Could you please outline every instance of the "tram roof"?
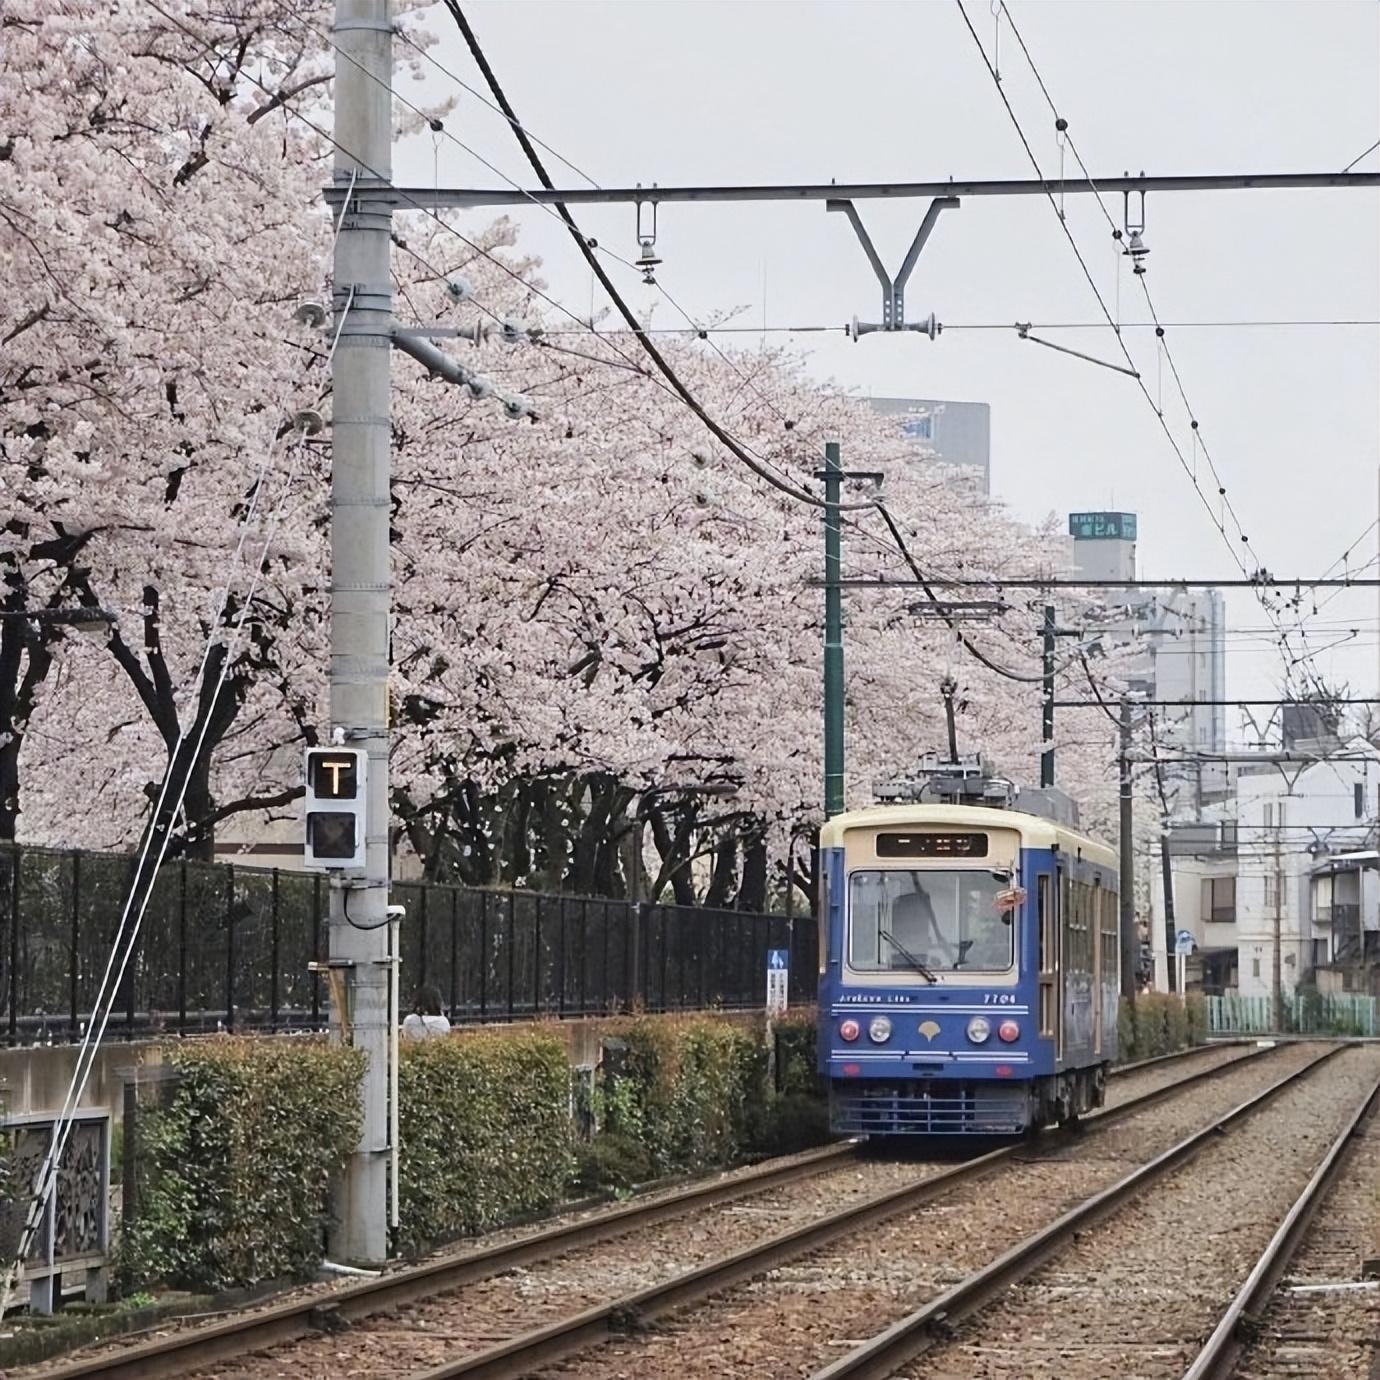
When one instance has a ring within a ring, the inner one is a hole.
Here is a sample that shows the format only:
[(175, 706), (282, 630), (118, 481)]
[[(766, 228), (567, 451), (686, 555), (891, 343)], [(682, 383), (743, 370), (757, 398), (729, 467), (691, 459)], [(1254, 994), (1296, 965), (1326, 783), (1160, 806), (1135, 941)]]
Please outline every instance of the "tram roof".
[(836, 815), (821, 827), (820, 842), (822, 847), (841, 846), (845, 831), (856, 828), (912, 828), (925, 825), (988, 830), (999, 829), (1018, 830), (1024, 847), (1053, 848), (1079, 852), (1090, 860), (1115, 869), (1119, 862), (1114, 848), (1048, 818), (1010, 809), (924, 802), (876, 805)]

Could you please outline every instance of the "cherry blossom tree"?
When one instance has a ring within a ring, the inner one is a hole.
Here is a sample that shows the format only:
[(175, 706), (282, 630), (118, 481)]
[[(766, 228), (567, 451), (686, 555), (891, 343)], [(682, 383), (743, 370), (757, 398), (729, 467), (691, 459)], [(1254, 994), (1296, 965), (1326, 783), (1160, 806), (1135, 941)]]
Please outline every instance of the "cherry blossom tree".
[[(326, 455), (285, 430), (298, 408), (330, 410), (323, 361), (330, 337), (292, 324), (294, 305), (321, 292), (331, 226), (318, 208), (324, 144), (300, 116), (329, 127), (326, 0), (239, 0), (208, 15), (179, 0), (161, 12), (135, 0), (31, 0), (6, 17), (0, 64), (0, 262), (12, 287), (0, 329), (0, 454), (10, 515), (0, 535), (0, 609), (19, 612), (86, 604), (120, 615), (104, 642), (78, 638), (57, 624), (0, 621), (0, 837), (128, 848), (151, 822), (191, 852), (209, 856), (217, 824), (236, 814), (264, 820), (300, 793), (300, 749), (326, 720)], [(625, 336), (581, 331), (552, 306), (510, 223), (399, 215), (394, 269), (398, 319), (470, 332), (447, 349), (496, 391), (530, 399), (532, 416), (511, 422), (493, 394), (446, 384), (399, 356), (394, 405), (393, 808), (400, 843), (432, 878), (625, 894), (639, 864), (646, 894), (762, 908), (791, 844), (820, 819), (821, 511), (771, 487), (716, 445)], [(666, 350), (695, 396), (771, 469), (807, 488), (827, 440), (842, 439), (847, 467), (882, 471), (884, 502), (925, 574), (994, 578), (1065, 568), (1053, 528), (1022, 525), (953, 472), (922, 461), (888, 422), (781, 351), (719, 352), (688, 332)], [(1013, 590), (1000, 617), (954, 632), (916, 589), (847, 596), (849, 804), (867, 803), (872, 782), (945, 745), (940, 681), (958, 682), (961, 742), (1024, 781), (1036, 776), (1040, 718), (1037, 616)], [(1083, 710), (1060, 731), (1061, 778), (1092, 803), (1107, 799), (1109, 723)], [(876, 511), (850, 512), (844, 538), (850, 574), (906, 578), (911, 573)], [(152, 799), (166, 770), (188, 798), (178, 816), (151, 820)], [(1074, 658), (1059, 683), (1086, 682)]]

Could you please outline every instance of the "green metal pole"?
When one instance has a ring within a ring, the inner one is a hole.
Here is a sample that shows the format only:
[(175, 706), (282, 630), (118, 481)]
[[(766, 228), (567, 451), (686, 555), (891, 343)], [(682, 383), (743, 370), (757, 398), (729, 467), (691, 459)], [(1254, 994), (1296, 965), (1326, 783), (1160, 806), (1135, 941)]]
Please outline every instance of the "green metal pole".
[(1054, 787), (1055, 782), (1055, 759), (1053, 743), (1054, 733), (1055, 653), (1056, 609), (1051, 604), (1044, 607), (1043, 646), (1042, 752), (1040, 762), (1040, 783), (1042, 788)]
[(841, 533), (840, 506), (842, 475), (840, 445), (830, 441), (825, 447), (825, 508), (824, 512), (825, 566), (824, 726), (825, 814), (829, 818), (844, 811), (844, 688), (841, 586)]

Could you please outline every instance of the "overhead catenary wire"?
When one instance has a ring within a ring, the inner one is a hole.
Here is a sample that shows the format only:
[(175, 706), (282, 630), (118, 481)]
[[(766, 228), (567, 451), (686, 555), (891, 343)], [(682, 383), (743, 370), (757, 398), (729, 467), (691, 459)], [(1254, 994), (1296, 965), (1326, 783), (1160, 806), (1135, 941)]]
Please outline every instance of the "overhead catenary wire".
[[(657, 351), (603, 270), (566, 208), (557, 204), (564, 223), (634, 335), (679, 397), (736, 457), (775, 488), (797, 500), (821, 509), (829, 505), (817, 496), (772, 473), (770, 463), (755, 455), (707, 414)], [(544, 185), (550, 190), (552, 184), (494, 76), (457, 4), (447, 0), (447, 6), (456, 20), (486, 78)], [(475, 252), (490, 261), (525, 288), (580, 324), (578, 317), (566, 307), (523, 279), (516, 271), (463, 234), (433, 210), (412, 201), (412, 205)], [(247, 78), (281, 105), (285, 112), (296, 117), (373, 177), (384, 180), (380, 171), (372, 168), (284, 98), (246, 72)], [(919, 571), (889, 513), (877, 500), (837, 504), (840, 514), (876, 510), (882, 514), (897, 541), (901, 553), (914, 572)], [(962, 644), (989, 669), (1012, 680), (1039, 681), (1041, 677), (1028, 677), (999, 666), (966, 639), (952, 620), (948, 621)], [(181, 21), (150, 0), (152, 8), (205, 47), (205, 41)], [(445, 276), (397, 236), (394, 242), (443, 280)], [(627, 354), (613, 345), (615, 352), (631, 363)], [(496, 321), (501, 319), (484, 309)]]
[(1349, 162), (1342, 170), (1343, 173), (1350, 172), (1355, 165), (1363, 160), (1378, 149), (1380, 149), (1380, 139), (1377, 140)]
[[(758, 475), (793, 497), (822, 509), (827, 504), (817, 496), (781, 482), (748, 457), (738, 445), (700, 405), (659, 352), (616, 289), (570, 213), (568, 207), (558, 202), (556, 207), (580, 252), (637, 340), (684, 401), (723, 444)], [(1042, 684), (1043, 676), (1028, 676), (1000, 666), (975, 646), (929, 588), (894, 518), (879, 500), (838, 504), (839, 512), (875, 509), (885, 522), (902, 557), (924, 587), (931, 602), (938, 608), (961, 645), (988, 669), (1011, 680)], [(537, 177), (548, 191), (555, 187), (504, 92), (457, 0), (445, 0), (446, 7), (457, 25), (494, 98), (508, 119)]]
[[(1153, 411), (1213, 525), (1226, 541), (1225, 525), (1216, 515), (1193, 470), (1138, 371), (1121, 335), (1119, 327), (1064, 216), (1060, 214), (1053, 192), (1046, 188), (1045, 194), (1069, 245), (1115, 339), (1128, 368), (1135, 374), (1135, 382)], [(994, 83), (995, 88), (1031, 164), (1040, 180), (1046, 179), (1023, 127), (974, 28), (963, 0), (955, 0), (962, 18)], [(1234, 562), (1245, 576), (1249, 573), (1236, 548), (1228, 541), (1228, 547)], [(1101, 203), (1100, 192), (1096, 198)]]
[[(1162, 408), (1151, 396), (1144, 379), (1135, 373), (1136, 383), (1155, 415), (1210, 519), (1221, 535), (1241, 573), (1247, 576), (1247, 568), (1237, 548), (1227, 539), (1225, 516), (1230, 515), (1240, 540), (1255, 561), (1257, 570), (1264, 568), (1254, 551), (1208, 450), (1201, 437), (1197, 417), (1190, 405), (1147, 285), (1141, 273), (1142, 289), (1156, 325), (1157, 336), (1189, 417), (1194, 442), (1195, 464), (1190, 466), (1168, 426)], [(1003, 0), (998, 0), (1046, 101), (1054, 115), (1062, 145), (1066, 143), (1075, 156), (1117, 241), (1121, 236), (1068, 131), (1068, 122), (1062, 118)], [(1045, 191), (1068, 242), (1116, 337), (1117, 343), (1132, 372), (1135, 364), (1122, 337), (1118, 321), (1110, 313), (1065, 218), (1060, 212), (1051, 192)], [(1042, 170), (1021, 124), (972, 25), (962, 0), (955, 0), (966, 26), (994, 82), (999, 96), (1035, 171), (1043, 178)], [(1201, 488), (1196, 471), (1196, 453), (1201, 448), (1217, 487), (1224, 514), (1220, 517), (1213, 513), (1210, 500)], [(1263, 588), (1257, 590), (1257, 598), (1268, 617), (1275, 618), (1275, 613)], [(1315, 673), (1311, 676), (1315, 686), (1322, 686)], [(1286, 664), (1286, 678), (1293, 668)]]
[[(462, 233), (434, 211), (415, 202), (400, 192), (403, 200), (438, 224), (442, 230), (453, 235), (475, 254), (488, 260), (521, 285), (579, 324), (581, 320), (568, 308), (529, 283), (508, 265)], [(247, 72), (247, 78), (280, 104), (285, 113), (294, 116), (329, 144), (343, 153), (372, 176), (383, 181), (381, 171), (372, 168), (352, 150), (346, 148), (329, 133), (295, 107), (290, 100), (285, 99)], [(774, 478), (749, 460), (747, 464), (777, 488), (817, 508), (826, 507), (824, 500)], [(402, 239), (395, 235), (394, 244), (420, 264), (439, 281), (448, 281), (448, 276)], [(174, 16), (170, 15), (153, 0), (147, 0), (154, 9), (205, 47), (205, 41)], [(685, 400), (659, 380), (632, 364), (631, 357), (614, 345), (615, 352), (635, 370), (659, 385), (673, 397)], [(877, 506), (875, 501), (839, 504), (840, 512), (869, 511)], [(470, 297), (469, 301), (497, 323), (502, 324), (504, 319)], [(634, 320), (630, 333), (639, 336), (644, 333)], [(762, 465), (769, 466), (769, 462), (756, 457)], [(842, 521), (852, 524), (850, 519), (843, 517)], [(742, 449), (751, 451), (739, 442)]]
[[(768, 483), (797, 500), (818, 508), (825, 507), (824, 501), (773, 471), (773, 465), (726, 431), (687, 392), (672, 388), (669, 382), (649, 374), (648, 378), (694, 411), (726, 448)], [(572, 310), (537, 287), (510, 266), (459, 231), (433, 209), (418, 202), (401, 189), (393, 188), (393, 193), (405, 203), (404, 209), (417, 210), (463, 243), (473, 252), (489, 261), (524, 288), (579, 325), (585, 324)], [(245, 77), (277, 102), (286, 114), (292, 115), (375, 179), (387, 181), (383, 174), (342, 144), (284, 97), (246, 71)], [(146, 0), (152, 8), (211, 52), (204, 39), (153, 0)], [(443, 282), (448, 278), (397, 236), (393, 242), (420, 261)], [(841, 504), (842, 511), (860, 511), (874, 506), (868, 502)], [(630, 312), (625, 316), (635, 337), (644, 334)], [(573, 232), (587, 257), (591, 252), (576, 228)], [(610, 346), (629, 365), (633, 359), (615, 345)], [(612, 286), (601, 268), (596, 265), (598, 274), (612, 292)], [(643, 346), (659, 360), (661, 355), (643, 339)], [(496, 322), (503, 320), (497, 314), (485, 311)]]
[[(728, 451), (766, 482), (798, 501), (820, 508), (826, 507), (824, 500), (793, 483), (779, 477), (726, 430), (695, 398), (643, 328), (613, 283), (565, 204), (557, 202), (555, 206), (571, 238), (633, 335), (666, 381), (685, 404)], [(540, 157), (518, 119), (462, 10), (456, 0), (445, 0), (446, 7), (459, 28), (494, 98), (510, 121), (515, 135), (542, 185), (549, 191), (555, 188)], [(840, 511), (857, 511), (875, 506), (867, 501), (839, 504)]]
[[(739, 377), (750, 391), (790, 429), (795, 423), (774, 402), (755, 386), (744, 370), (710, 338), (710, 332), (690, 311), (681, 304), (660, 279), (652, 279), (651, 284), (687, 322), (687, 331), (708, 344)], [(559, 221), (561, 217), (556, 208), (527, 194), (521, 184), (453, 133), (443, 121), (432, 121), (432, 128), (451, 141), (516, 190), (525, 194), (531, 205)], [(500, 107), (480, 96), (486, 105), (504, 117), (515, 133), (526, 135), (596, 188), (601, 184), (545, 142), (535, 139), (518, 120)], [(399, 31), (400, 38), (451, 80), (473, 94), (479, 93), (417, 43), (404, 31)], [(641, 272), (637, 264), (602, 244), (586, 241), (588, 247), (635, 273)], [(353, 56), (340, 49), (328, 35), (318, 30), (336, 52), (354, 62)], [(425, 119), (425, 111), (400, 96), (403, 104)], [(376, 81), (380, 79), (357, 63), (366, 75)], [(589, 331), (597, 334), (591, 321)]]
[[(1189, 418), (1194, 440), (1195, 450), (1201, 450), (1206, 464), (1218, 488), (1218, 494), (1225, 511), (1231, 518), (1242, 543), (1250, 553), (1258, 569), (1263, 569), (1263, 564), (1252, 548), (1248, 538), (1200, 429), (1197, 412), (1191, 405), (1175, 358), (1167, 338), (1165, 324), (1160, 320), (1145, 273), (1136, 274), (1139, 279), (1142, 292), (1153, 322), (1163, 359), (1168, 365), (1182, 404)], [(1062, 147), (1065, 143), (1074, 156), (1117, 243), (1121, 241), (1121, 231), (1105, 204), (1102, 193), (1096, 186), (1068, 128), (1068, 121), (1062, 116), (1016, 23), (1005, 0), (997, 0), (1011, 28), (1014, 36), (1056, 123)], [(1306, 634), (1299, 628), (1298, 635), (1304, 639), (1305, 655), (1291, 659), (1292, 652), (1286, 649), (1286, 678), (1296, 665), (1303, 665), (1309, 678), (1317, 689), (1324, 689), (1307, 652)], [(1013, 110), (1003, 91), (1002, 99), (1038, 172), (1038, 165)], [(1262, 588), (1257, 593), (1257, 598), (1269, 616), (1274, 616), (1266, 594)], [(1164, 421), (1162, 408), (1152, 401), (1153, 405), (1163, 427)], [(1074, 238), (1065, 223), (1064, 228), (1071, 244)], [(1280, 619), (1281, 636), (1286, 638), (1284, 645), (1288, 649), (1287, 639)], [(957, 0), (966, 22), (967, 16), (961, 0)], [(1123, 342), (1121, 348), (1130, 363), (1130, 357)], [(1150, 402), (1149, 394), (1142, 383), (1142, 390)], [(1194, 487), (1198, 487), (1195, 473), (1193, 477)], [(1217, 524), (1225, 537), (1220, 519)]]
[[(653, 336), (799, 334), (851, 334), (851, 325), (785, 324), (748, 326), (720, 325), (691, 325), (684, 327), (643, 327), (645, 333)], [(1338, 318), (1164, 321), (1164, 329), (1239, 329), (1243, 328), (1380, 327), (1380, 319)], [(1014, 331), (1018, 326), (1011, 321), (937, 323), (940, 333), (959, 331)], [(1029, 330), (1104, 330), (1106, 321), (1073, 321), (1039, 322), (1021, 322)], [(569, 334), (618, 335), (631, 333), (618, 328), (596, 328), (583, 326), (575, 330), (545, 332), (550, 335)], [(1155, 321), (1122, 322), (1119, 327), (1122, 331), (1157, 329)]]
[[(474, 252), (488, 259), (530, 292), (546, 301), (570, 318), (584, 331), (585, 323), (577, 316), (562, 304), (554, 300), (523, 278), (514, 270), (482, 247), (469, 239), (441, 217), (431, 208), (412, 202), (413, 209), (419, 210), (435, 221), (447, 232), (455, 236), (463, 243)], [(822, 506), (822, 501), (813, 495), (798, 489), (787, 481), (782, 482), (774, 478), (763, 469), (757, 469), (743, 452), (750, 450), (744, 444), (735, 440), (730, 442), (730, 447), (739, 458), (746, 460), (749, 465), (776, 487), (787, 492), (793, 497), (817, 507)], [(280, 102), (288, 113), (295, 115), (329, 143), (338, 148), (343, 148), (332, 136), (286, 101), (282, 99), (281, 93), (274, 93), (262, 83), (256, 81), (255, 84), (276, 100)], [(630, 333), (637, 337), (646, 348), (648, 343), (645, 338), (648, 332), (637, 323), (628, 317), (625, 310), (625, 319), (629, 319), (630, 327)], [(186, 25), (164, 11), (151, 0), (150, 2), (156, 9), (177, 26), (201, 41)], [(845, 511), (859, 511), (875, 506), (875, 503), (840, 504), (841, 509)], [(368, 170), (375, 176), (379, 176), (377, 170), (367, 169), (367, 165), (349, 150), (342, 150), (358, 164)], [(508, 117), (515, 130), (520, 129), (520, 124), (510, 112)], [(1182, 455), (1172, 437), (1168, 436), (1171, 442), (1179, 456), (1181, 464), (1185, 463)], [(704, 416), (702, 409), (695, 408), (702, 419), (713, 428), (712, 421)], [(454, 12), (458, 10), (458, 6), (452, 4), (447, 6)], [(756, 457), (764, 467), (769, 467), (769, 463)], [(400, 193), (405, 201), (411, 201), (404, 193)], [(567, 228), (572, 224), (567, 213)], [(428, 271), (436, 272), (433, 266), (428, 265)], [(1104, 314), (1106, 314), (1106, 308), (1099, 298), (1099, 304), (1103, 306)], [(572, 230), (571, 233), (578, 236), (578, 230)], [(614, 350), (621, 355), (623, 353), (613, 346)], [(445, 278), (443, 274), (437, 273), (438, 277)], [(251, 80), (255, 80), (251, 74), (247, 74)], [(414, 257), (421, 258), (414, 251)], [(487, 313), (497, 320), (493, 313)], [(1078, 248), (1074, 245), (1075, 254)], [(627, 355), (623, 355), (623, 359), (627, 359)], [(581, 242), (577, 237), (577, 244)], [(460, 20), (463, 24), (463, 15)], [(681, 400), (686, 401), (683, 396)], [(1094, 293), (1096, 288), (1094, 283)]]

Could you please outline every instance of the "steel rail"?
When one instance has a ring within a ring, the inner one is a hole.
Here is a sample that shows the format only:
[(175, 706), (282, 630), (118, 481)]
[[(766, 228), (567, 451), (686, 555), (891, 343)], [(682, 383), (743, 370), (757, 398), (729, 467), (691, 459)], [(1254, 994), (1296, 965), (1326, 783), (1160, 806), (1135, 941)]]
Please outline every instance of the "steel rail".
[(817, 1372), (809, 1380), (884, 1380), (938, 1343), (953, 1339), (955, 1326), (995, 1301), (1074, 1240), (1075, 1234), (1099, 1220), (1157, 1180), (1189, 1160), (1206, 1145), (1347, 1048), (1339, 1044), (1284, 1077), (1077, 1206), (929, 1302)]
[(1228, 1380), (1261, 1320), (1279, 1281), (1294, 1257), (1318, 1211), (1338, 1177), (1364, 1124), (1380, 1104), (1380, 1078), (1357, 1108), (1282, 1221), (1252, 1271), (1228, 1307), (1192, 1365), (1187, 1370), (1182, 1380)]
[(778, 1187), (845, 1164), (859, 1156), (861, 1148), (857, 1142), (842, 1142), (792, 1156), (772, 1160), (731, 1177), (710, 1179), (664, 1195), (633, 1202), (503, 1244), (461, 1254), (447, 1255), (330, 1293), (311, 1296), (69, 1364), (44, 1372), (44, 1380), (156, 1380), (311, 1335), (418, 1299), (433, 1296), (528, 1263), (601, 1242), (672, 1217)]
[[(316, 1334), (409, 1302), (438, 1295), (519, 1266), (600, 1243), (657, 1222), (768, 1190), (848, 1162), (861, 1153), (857, 1143), (842, 1143), (767, 1163), (729, 1178), (717, 1178), (658, 1197), (633, 1202), (500, 1245), (432, 1260), (326, 1294), (310, 1296), (79, 1360), (45, 1371), (44, 1380), (159, 1380)], [(1242, 1058), (1191, 1073), (1188, 1077), (1088, 1119), (1086, 1125), (1139, 1108), (1232, 1066), (1270, 1051), (1262, 1048)], [(1111, 1070), (1115, 1078), (1150, 1065), (1188, 1059), (1214, 1046), (1210, 1044)], [(993, 1153), (1000, 1156), (1017, 1153), (1019, 1144)]]
[[(629, 1332), (657, 1318), (760, 1275), (786, 1261), (821, 1248), (870, 1226), (913, 1210), (962, 1184), (988, 1175), (1029, 1148), (1027, 1141), (1001, 1147), (921, 1180), (889, 1190), (650, 1287), (585, 1310), (484, 1349), (409, 1376), (407, 1380), (520, 1380), (544, 1366)], [(1273, 1051), (1265, 1047), (1225, 1065), (1216, 1065), (1083, 1119), (1078, 1128), (1046, 1133), (1060, 1140), (1070, 1141), (1143, 1110), (1209, 1077)]]
[(1112, 1071), (1114, 1075), (1119, 1076), (1142, 1071), (1154, 1066), (1183, 1061), (1193, 1056), (1200, 1055), (1214, 1050), (1240, 1047), (1256, 1042), (1252, 1037), (1235, 1035), (1209, 1041), (1186, 1049), (1149, 1057), (1129, 1063), (1116, 1066)]

